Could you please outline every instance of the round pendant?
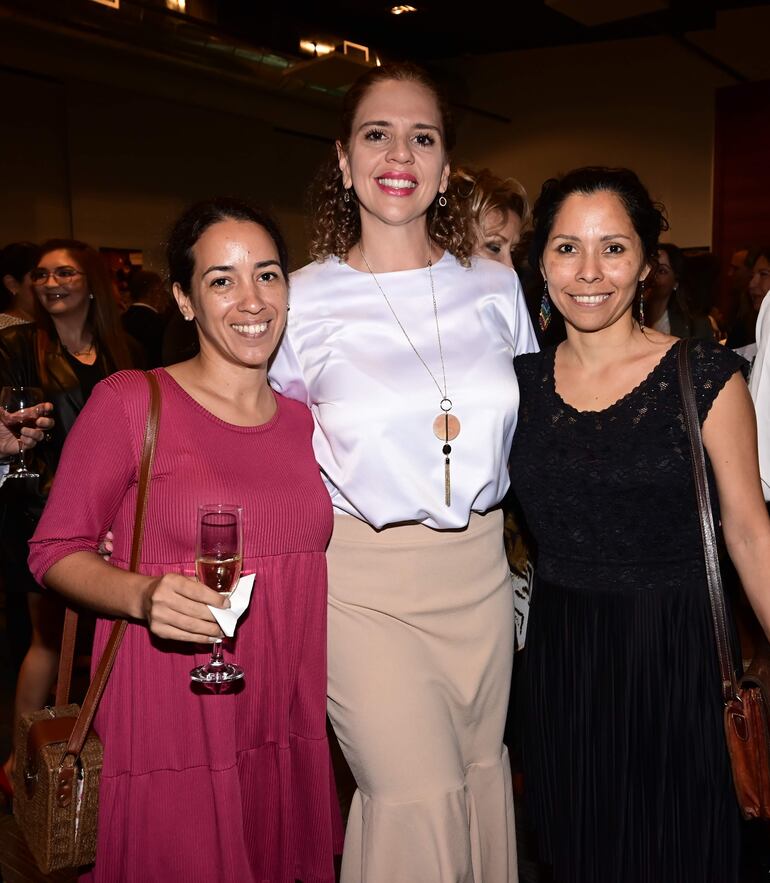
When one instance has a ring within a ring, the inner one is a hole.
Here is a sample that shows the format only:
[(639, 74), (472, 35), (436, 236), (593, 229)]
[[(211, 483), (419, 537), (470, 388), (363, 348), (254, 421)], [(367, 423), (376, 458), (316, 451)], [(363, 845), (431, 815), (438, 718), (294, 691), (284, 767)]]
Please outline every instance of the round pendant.
[(461, 425), (459, 419), (454, 415), (444, 412), (436, 417), (433, 424), (433, 431), (435, 436), (439, 439), (445, 441), (453, 441), (460, 433)]

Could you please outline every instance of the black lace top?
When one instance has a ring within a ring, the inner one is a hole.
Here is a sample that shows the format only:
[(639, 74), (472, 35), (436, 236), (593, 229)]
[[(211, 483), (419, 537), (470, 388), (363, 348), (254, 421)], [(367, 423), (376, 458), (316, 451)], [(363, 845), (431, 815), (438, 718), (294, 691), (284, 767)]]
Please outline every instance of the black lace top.
[[(522, 399), (511, 455), (511, 481), (537, 545), (537, 572), (545, 581), (575, 588), (644, 589), (695, 577), (702, 580), (703, 560), (690, 458), (679, 391), (675, 344), (640, 385), (603, 411), (578, 411), (562, 400), (554, 387), (554, 347), (514, 359)], [(733, 352), (709, 341), (693, 341), (690, 351), (699, 416), (702, 424), (720, 390), (735, 371), (745, 369), (747, 362)], [(718, 520), (718, 506), (711, 468), (707, 461), (715, 515)]]

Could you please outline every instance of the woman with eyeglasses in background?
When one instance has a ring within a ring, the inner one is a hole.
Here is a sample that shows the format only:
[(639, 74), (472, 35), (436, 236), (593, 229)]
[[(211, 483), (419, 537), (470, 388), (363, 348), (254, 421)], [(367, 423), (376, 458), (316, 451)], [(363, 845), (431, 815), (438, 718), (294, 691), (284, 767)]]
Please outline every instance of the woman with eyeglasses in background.
[[(0, 330), (0, 386), (23, 386), (41, 389), (43, 401), (53, 403), (55, 426), (29, 459), (40, 476), (37, 488), (28, 481), (6, 482), (2, 492), (7, 513), (3, 534), (3, 578), (14, 591), (26, 591), (32, 627), (31, 642), (19, 672), (14, 709), (14, 731), (20, 716), (45, 706), (56, 676), (63, 610), (61, 601), (52, 593), (41, 593), (27, 568), (27, 543), (41, 514), (66, 436), (96, 383), (118, 370), (133, 367), (136, 361), (130, 344), (122, 329), (109, 275), (100, 254), (86, 243), (59, 238), (42, 244), (37, 263), (28, 274), (35, 291), (34, 324), (21, 324)], [(1, 790), (10, 791), (8, 780), (13, 762), (13, 754), (5, 762), (0, 780)]]

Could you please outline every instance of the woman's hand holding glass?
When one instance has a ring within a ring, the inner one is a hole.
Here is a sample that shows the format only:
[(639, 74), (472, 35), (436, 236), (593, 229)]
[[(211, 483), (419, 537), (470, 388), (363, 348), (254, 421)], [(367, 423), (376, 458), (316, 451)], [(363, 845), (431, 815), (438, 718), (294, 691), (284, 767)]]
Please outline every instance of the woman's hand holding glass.
[(15, 471), (23, 476), (27, 474), (24, 469), (23, 452), (30, 449), (45, 439), (46, 434), (54, 425), (54, 420), (49, 416), (53, 410), (52, 402), (42, 402), (42, 394), (39, 389), (27, 387), (3, 387), (0, 393), (0, 446), (0, 456), (17, 455), (21, 457), (20, 469)]
[[(234, 591), (241, 574), (243, 547), (243, 511), (241, 506), (225, 504), (206, 504), (199, 506), (196, 545), (196, 573), (200, 582), (226, 598)], [(193, 669), (190, 673), (192, 681), (215, 688), (239, 680), (245, 675), (238, 664), (224, 662), (221, 641), (214, 640), (209, 662)]]
[(154, 580), (147, 589), (143, 601), (143, 610), (150, 632), (160, 638), (184, 642), (205, 643), (221, 640), (223, 634), (207, 605), (223, 608), (229, 607), (229, 599), (202, 583), (179, 574), (170, 573)]

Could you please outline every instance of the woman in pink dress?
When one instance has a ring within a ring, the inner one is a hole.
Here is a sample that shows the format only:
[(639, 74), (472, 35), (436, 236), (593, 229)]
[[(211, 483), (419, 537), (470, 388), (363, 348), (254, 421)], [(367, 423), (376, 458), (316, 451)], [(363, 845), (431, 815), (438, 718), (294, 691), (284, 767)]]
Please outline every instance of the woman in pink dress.
[[(332, 526), (331, 506), (311, 451), (312, 417), (304, 406), (273, 393), (267, 383), (267, 363), (283, 332), (287, 309), (287, 258), (282, 236), (268, 217), (239, 201), (218, 199), (189, 208), (176, 224), (168, 244), (170, 279), (182, 315), (197, 325), (201, 352), (192, 360), (155, 371), (163, 402), (139, 574), (128, 572), (141, 443), (149, 402), (148, 384), (138, 371), (119, 372), (98, 385), (68, 438), (49, 501), (31, 545), (31, 568), (39, 581), (99, 613), (93, 660), (98, 661), (115, 616), (130, 621), (94, 725), (105, 746), (96, 864), (84, 877), (96, 883), (194, 883), (221, 879), (250, 883), (334, 883), (333, 850), (342, 838), (325, 733), (326, 652), (326, 574), (324, 551)], [(207, 644), (222, 634), (207, 605), (225, 607), (229, 602), (193, 578), (197, 507), (218, 502), (241, 504), (244, 512), (244, 573), (257, 573), (250, 605), (239, 621), (234, 644), (226, 644), (246, 673), (241, 687), (217, 694), (191, 685), (189, 669), (208, 660)], [(99, 540), (109, 528), (114, 532), (114, 551), (109, 565), (97, 555)]]

